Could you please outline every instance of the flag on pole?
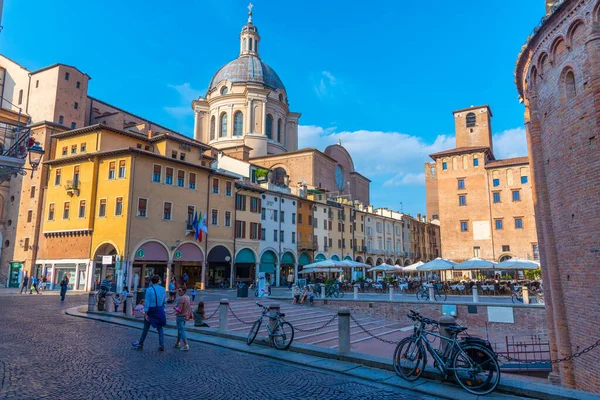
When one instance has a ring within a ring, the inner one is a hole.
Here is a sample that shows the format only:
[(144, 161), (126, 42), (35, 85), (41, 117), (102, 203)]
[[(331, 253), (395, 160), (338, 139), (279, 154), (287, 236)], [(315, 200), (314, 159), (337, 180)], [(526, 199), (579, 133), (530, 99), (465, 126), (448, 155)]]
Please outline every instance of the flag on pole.
[(202, 237), (202, 233), (203, 231), (206, 235), (208, 232), (206, 212), (202, 215), (201, 222), (199, 222), (200, 238), (203, 238)]
[(198, 214), (199, 213), (195, 212), (192, 224), (192, 227), (194, 231), (194, 236), (195, 240), (199, 240), (198, 239), (199, 223)]

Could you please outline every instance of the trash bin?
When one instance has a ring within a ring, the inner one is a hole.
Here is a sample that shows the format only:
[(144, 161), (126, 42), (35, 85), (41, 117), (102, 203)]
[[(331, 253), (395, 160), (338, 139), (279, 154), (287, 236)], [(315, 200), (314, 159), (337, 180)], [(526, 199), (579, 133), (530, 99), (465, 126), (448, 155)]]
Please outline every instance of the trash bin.
[(248, 296), (248, 287), (247, 285), (243, 285), (237, 288), (237, 297), (240, 298), (247, 298)]

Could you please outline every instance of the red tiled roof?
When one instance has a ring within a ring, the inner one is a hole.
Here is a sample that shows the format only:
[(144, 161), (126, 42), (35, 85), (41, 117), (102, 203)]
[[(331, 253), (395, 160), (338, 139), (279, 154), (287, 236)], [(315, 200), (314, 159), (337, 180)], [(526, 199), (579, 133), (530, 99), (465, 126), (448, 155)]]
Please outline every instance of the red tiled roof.
[(525, 164), (529, 164), (529, 157), (518, 157), (516, 158), (512, 158), (492, 161), (486, 164), (484, 168), (493, 168), (505, 166), (516, 165)]

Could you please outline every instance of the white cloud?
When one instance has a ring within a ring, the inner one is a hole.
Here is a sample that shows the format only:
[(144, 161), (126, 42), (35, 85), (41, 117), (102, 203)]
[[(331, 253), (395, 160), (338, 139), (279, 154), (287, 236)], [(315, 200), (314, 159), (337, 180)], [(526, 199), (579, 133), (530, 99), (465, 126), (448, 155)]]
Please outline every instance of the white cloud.
[(173, 85), (169, 84), (168, 87), (174, 89), (178, 93), (179, 97), (177, 106), (165, 106), (164, 109), (169, 115), (176, 119), (184, 119), (188, 117), (194, 113), (190, 105), (192, 100), (196, 99), (204, 93), (200, 90), (197, 90), (191, 87), (190, 83), (187, 82), (180, 85)]
[(407, 185), (425, 185), (425, 175), (422, 171), (422, 173), (400, 173), (393, 177), (387, 180), (383, 184), (383, 186), (387, 187)]
[(497, 159), (509, 158), (526, 156), (528, 155), (528, 151), (525, 128), (520, 127), (513, 129), (507, 130), (493, 135), (494, 149), (494, 154)]
[(322, 99), (331, 95), (331, 88), (337, 85), (338, 81), (332, 73), (328, 71), (322, 71), (318, 79), (318, 82), (313, 85), (315, 92), (320, 99)]

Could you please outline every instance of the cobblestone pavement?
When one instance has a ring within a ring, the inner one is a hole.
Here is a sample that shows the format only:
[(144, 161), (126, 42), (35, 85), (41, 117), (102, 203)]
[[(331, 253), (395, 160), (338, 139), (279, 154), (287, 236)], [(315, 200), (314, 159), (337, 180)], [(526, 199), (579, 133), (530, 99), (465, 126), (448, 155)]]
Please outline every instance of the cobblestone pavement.
[(109, 324), (66, 316), (64, 309), (86, 303), (87, 296), (69, 296), (63, 306), (55, 296), (15, 296), (2, 296), (0, 304), (0, 399), (156, 399), (179, 398), (227, 399), (434, 399), (434, 398), (338, 374), (319, 371), (252, 355), (192, 342), (190, 352), (181, 352), (172, 348), (175, 338), (166, 337), (166, 352), (158, 352), (157, 334), (150, 334), (142, 352), (131, 350), (130, 343), (139, 337), (141, 331)]

